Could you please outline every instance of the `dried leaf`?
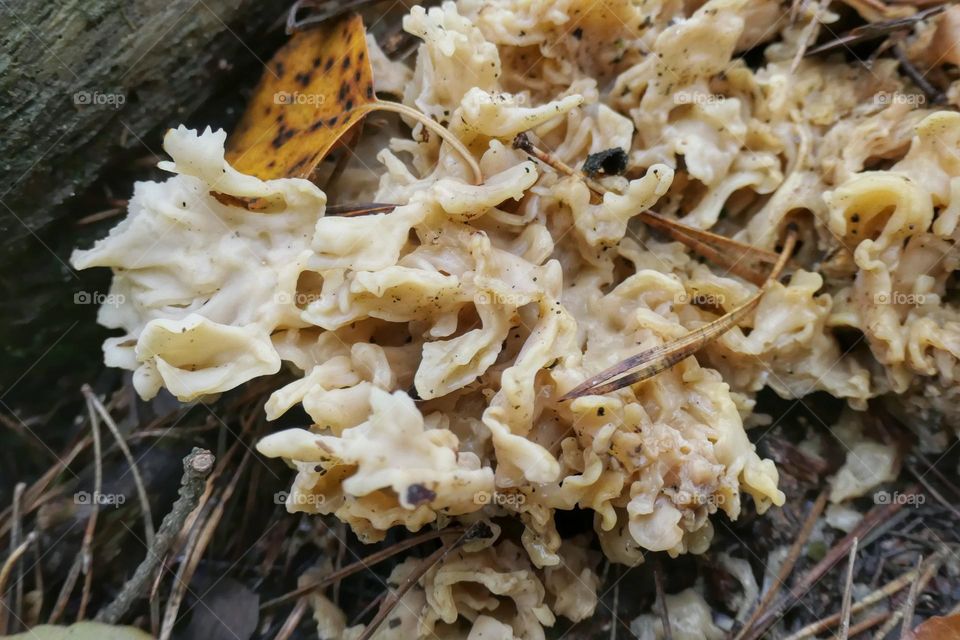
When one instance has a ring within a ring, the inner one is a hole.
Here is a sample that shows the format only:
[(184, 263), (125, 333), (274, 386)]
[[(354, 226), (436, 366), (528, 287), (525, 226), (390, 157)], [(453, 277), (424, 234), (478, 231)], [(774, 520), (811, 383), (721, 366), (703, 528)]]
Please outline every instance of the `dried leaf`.
[(960, 640), (960, 614), (943, 617), (933, 617), (928, 619), (916, 627), (908, 636), (912, 640)]
[(364, 25), (359, 15), (352, 14), (320, 27), (296, 33), (271, 59), (237, 128), (228, 140), (226, 159), (239, 171), (265, 179), (288, 177), (308, 178), (318, 164), (344, 135), (367, 113), (359, 107), (375, 100), (371, 67), (367, 50)]

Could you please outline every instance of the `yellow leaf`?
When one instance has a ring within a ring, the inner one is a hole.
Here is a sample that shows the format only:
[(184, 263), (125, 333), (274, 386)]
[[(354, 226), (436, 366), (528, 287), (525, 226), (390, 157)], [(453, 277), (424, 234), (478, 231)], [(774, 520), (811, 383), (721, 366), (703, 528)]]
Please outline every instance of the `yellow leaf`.
[(317, 165), (346, 133), (364, 117), (366, 111), (359, 107), (375, 100), (371, 67), (367, 50), (364, 25), (359, 14), (349, 14), (337, 20), (296, 34), (271, 59), (238, 126), (228, 140), (226, 158), (239, 171), (265, 179), (288, 177), (309, 178)]

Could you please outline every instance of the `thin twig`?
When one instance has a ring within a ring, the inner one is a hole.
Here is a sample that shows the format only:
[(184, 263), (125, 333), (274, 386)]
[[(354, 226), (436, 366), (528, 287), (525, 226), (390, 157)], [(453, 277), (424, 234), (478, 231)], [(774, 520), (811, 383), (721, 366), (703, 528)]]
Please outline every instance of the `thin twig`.
[(100, 610), (96, 617), (97, 621), (114, 624), (124, 615), (131, 605), (144, 591), (153, 573), (175, 540), (188, 516), (194, 509), (203, 490), (205, 479), (213, 468), (215, 459), (212, 453), (204, 449), (194, 448), (192, 452), (184, 458), (184, 473), (181, 480), (179, 495), (170, 512), (165, 516), (157, 533), (154, 547), (148, 549), (146, 557), (137, 568), (133, 576), (126, 582), (114, 601)]
[(853, 579), (854, 575), (856, 556), (859, 543), (859, 539), (855, 536), (851, 547), (848, 562), (848, 568), (845, 581), (841, 611), (840, 640), (848, 640), (849, 637)]
[(758, 605), (739, 632), (734, 639), (739, 640), (749, 632), (756, 621), (765, 611), (788, 579), (793, 570), (803, 548), (810, 536), (817, 521), (825, 508), (828, 496), (827, 490), (823, 490), (812, 506), (797, 537), (794, 541), (775, 579), (770, 588), (763, 596)]
[[(218, 501), (207, 520), (203, 524), (202, 531), (194, 547), (189, 550), (186, 561), (179, 568), (176, 580), (164, 614), (159, 640), (168, 640), (173, 632), (173, 629), (181, 603), (198, 565), (223, 515), (225, 507), (232, 496), (250, 458), (252, 450), (248, 449), (237, 468), (229, 483), (223, 491)], [(237, 445), (242, 441), (238, 440)]]

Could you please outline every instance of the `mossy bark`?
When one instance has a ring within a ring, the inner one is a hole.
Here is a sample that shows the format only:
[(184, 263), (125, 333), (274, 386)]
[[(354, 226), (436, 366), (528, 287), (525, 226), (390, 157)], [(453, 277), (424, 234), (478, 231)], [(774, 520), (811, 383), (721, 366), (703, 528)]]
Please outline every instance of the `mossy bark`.
[[(247, 0), (21, 0), (0, 3), (0, 186), (0, 292), (2, 296), (0, 374), (0, 398), (25, 384), (22, 376), (30, 366), (33, 379), (58, 361), (77, 363), (77, 350), (99, 362), (99, 337), (84, 328), (94, 322), (92, 305), (74, 305), (74, 293), (91, 287), (66, 265), (71, 246), (88, 243), (79, 234), (100, 235), (117, 220), (81, 229), (75, 223), (78, 217), (94, 212), (70, 200), (119, 164), (160, 151), (162, 130), (186, 121), (211, 100), (241, 104), (240, 88), (251, 86), (260, 75), (261, 63), (284, 36), (278, 26), (288, 3)], [(115, 197), (127, 198), (129, 187)]]

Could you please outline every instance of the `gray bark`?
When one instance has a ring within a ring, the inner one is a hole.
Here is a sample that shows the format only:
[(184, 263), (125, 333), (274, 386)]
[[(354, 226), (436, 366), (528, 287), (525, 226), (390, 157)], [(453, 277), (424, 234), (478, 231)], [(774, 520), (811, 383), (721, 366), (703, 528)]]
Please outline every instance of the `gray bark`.
[[(0, 283), (0, 401), (15, 384), (22, 391), (29, 380), (18, 381), (31, 365), (30, 378), (41, 379), (79, 360), (97, 365), (102, 334), (93, 333), (93, 307), (72, 304), (75, 291), (91, 289), (89, 276), (75, 274), (65, 265), (71, 247), (90, 242), (77, 234), (102, 235), (116, 220), (80, 230), (74, 219), (94, 211), (80, 209), (69, 197), (84, 192), (115, 159), (161, 152), (159, 141), (163, 128), (181, 123), (213, 97), (224, 102), (224, 94), (236, 93), (236, 104), (243, 104), (236, 87), (251, 87), (260, 76), (261, 64), (283, 38), (281, 24), (289, 2), (243, 0), (0, 0)], [(104, 275), (94, 277), (99, 291), (105, 291)], [(131, 188), (116, 197), (130, 197)], [(78, 319), (77, 329), (64, 333)]]

